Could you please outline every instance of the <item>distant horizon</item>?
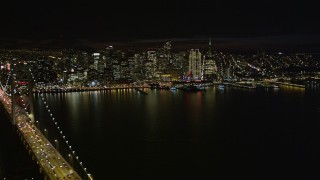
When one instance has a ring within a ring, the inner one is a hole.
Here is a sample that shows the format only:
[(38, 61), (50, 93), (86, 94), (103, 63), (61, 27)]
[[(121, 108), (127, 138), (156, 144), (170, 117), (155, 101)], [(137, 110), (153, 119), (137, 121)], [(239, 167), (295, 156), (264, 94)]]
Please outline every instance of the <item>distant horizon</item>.
[(130, 49), (134, 50), (160, 48), (168, 40), (172, 41), (173, 50), (187, 50), (192, 48), (197, 49), (207, 49), (210, 38), (212, 41), (213, 50), (232, 52), (254, 52), (260, 50), (275, 52), (285, 51), (292, 52), (297, 52), (320, 53), (320, 35), (306, 34), (292, 34), (290, 35), (270, 35), (251, 37), (222, 37), (215, 36), (187, 38), (146, 38), (136, 39), (132, 38), (115, 40), (109, 40), (89, 38), (53, 38), (41, 39), (17, 38), (0, 38), (0, 49), (30, 49), (34, 48), (45, 49), (73, 49), (84, 48), (100, 50), (104, 49), (108, 46), (111, 45), (118, 49)]
[(131, 1), (121, 1), (123, 0), (103, 2), (87, 1), (83, 2), (77, 1), (66, 1), (62, 3), (57, 2), (45, 3), (41, 3), (29, 1), (12, 1), (3, 2), (2, 6), (4, 7), (0, 13), (1, 22), (0, 37), (37, 38), (63, 37), (64, 38), (92, 38), (97, 39), (101, 38), (128, 39), (179, 37), (228, 36), (242, 36), (253, 37), (263, 35), (282, 35), (294, 33), (303, 33), (307, 34), (311, 33), (320, 34), (320, 26), (318, 16), (318, 4), (315, 2), (303, 2), (267, 0), (255, 1), (250, 0), (236, 1), (214, 0), (216, 1), (205, 0), (193, 1), (165, 0), (148, 2), (143, 0)]

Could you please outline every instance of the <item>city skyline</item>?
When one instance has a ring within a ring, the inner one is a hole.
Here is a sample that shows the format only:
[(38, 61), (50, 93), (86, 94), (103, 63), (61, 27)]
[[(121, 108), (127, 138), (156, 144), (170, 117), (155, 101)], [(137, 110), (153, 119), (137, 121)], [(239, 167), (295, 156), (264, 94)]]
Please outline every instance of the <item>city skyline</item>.
[(95, 1), (17, 1), (13, 0), (0, 3), (0, 179), (133, 179), (172, 178), (181, 179), (319, 179), (318, 167), (320, 147), (319, 141), (320, 97), (320, 24), (317, 3), (305, 1), (245, 0), (232, 2), (227, 0), (159, 0), (147, 1), (143, 0), (127, 1), (123, 0), (99, 2)]
[[(130, 50), (124, 51), (109, 46), (103, 50), (92, 53), (70, 49), (60, 50), (44, 50), (38, 49), (0, 50), (1, 80), (0, 100), (1, 114), (1, 123), (8, 123), (3, 129), (11, 129), (12, 135), (0, 135), (1, 144), (19, 138), (9, 121), (15, 126), (15, 121), (26, 143), (16, 142), (22, 146), (20, 152), (29, 157), (30, 163), (19, 163), (25, 170), (17, 172), (16, 163), (12, 161), (17, 154), (6, 145), (0, 159), (1, 176), (9, 178), (15, 176), (27, 177), (48, 176), (52, 179), (75, 176), (80, 176), (84, 179), (115, 177), (135, 176), (145, 180), (157, 175), (184, 177), (191, 176), (218, 177), (222, 171), (223, 178), (230, 170), (230, 164), (236, 163), (232, 170), (252, 175), (252, 169), (258, 166), (273, 167), (272, 174), (280, 169), (287, 177), (293, 166), (311, 164), (313, 157), (294, 164), (287, 163), (286, 159), (296, 160), (309, 152), (302, 152), (298, 154), (293, 146), (303, 146), (311, 133), (318, 132), (317, 120), (319, 115), (319, 100), (320, 70), (319, 54), (305, 53), (268, 53), (261, 51), (255, 54), (241, 55), (217, 52), (208, 40), (207, 49), (173, 52), (171, 41), (167, 41), (157, 50), (134, 51)], [(46, 171), (38, 171), (36, 166), (27, 171), (28, 164), (36, 164), (23, 148), (23, 144), (32, 151), (40, 162), (38, 168), (44, 167)], [(289, 167), (284, 170), (282, 165), (273, 165), (284, 160)], [(304, 139), (291, 142), (296, 133)], [(259, 177), (270, 177), (270, 168), (267, 173), (260, 173)], [(252, 165), (243, 166), (243, 159), (250, 161)], [(297, 132), (296, 127), (302, 127), (303, 132)], [(194, 169), (194, 163), (198, 163), (199, 169)], [(223, 150), (212, 151), (217, 146)], [(264, 146), (277, 149), (275, 152)], [(138, 167), (132, 169), (132, 162)], [(264, 148), (257, 150), (251, 146)], [(208, 164), (208, 159), (216, 164)], [(249, 137), (246, 132), (255, 134)], [(197, 150), (204, 152), (200, 156)], [(119, 173), (126, 170), (131, 173)], [(294, 136), (287, 131), (294, 131)], [(311, 171), (312, 176), (318, 171)], [(289, 176), (296, 176), (295, 172)], [(313, 145), (318, 144), (316, 139)], [(261, 171), (258, 167), (255, 172)], [(310, 153), (319, 152), (315, 150)]]

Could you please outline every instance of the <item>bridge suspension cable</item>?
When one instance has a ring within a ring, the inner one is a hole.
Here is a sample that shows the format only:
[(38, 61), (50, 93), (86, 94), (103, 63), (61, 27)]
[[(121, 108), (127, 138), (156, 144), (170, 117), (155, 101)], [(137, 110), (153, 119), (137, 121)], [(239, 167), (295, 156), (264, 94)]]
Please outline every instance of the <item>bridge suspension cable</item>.
[[(33, 98), (27, 99), (33, 94), (31, 90), (33, 89), (29, 72), (25, 72), (26, 68), (25, 67), (28, 63), (24, 62), (23, 65), (19, 62), (20, 63), (12, 63), (17, 67), (18, 71), (13, 71), (17, 68), (11, 68), (12, 72), (10, 77), (11, 83), (10, 87), (11, 97), (7, 96), (5, 92), (1, 88), (0, 93), (0, 100), (7, 114), (13, 125), (17, 128), (17, 132), (21, 138), (29, 153), (33, 152), (32, 156), (36, 161), (40, 168), (40, 172), (44, 172), (45, 178), (56, 179), (60, 178), (69, 177), (75, 179), (82, 179), (75, 170), (74, 172), (70, 165), (52, 145), (49, 141), (35, 126), (34, 121), (32, 121), (31, 117), (26, 115), (27, 109), (27, 105), (31, 103)], [(29, 108), (31, 109), (32, 104)]]
[(7, 96), (11, 96), (11, 94), (9, 93), (7, 93), (7, 87), (10, 80), (11, 74), (11, 69), (8, 73), (8, 75), (5, 86), (3, 86), (3, 85), (0, 80), (0, 84), (1, 88)]
[[(39, 92), (41, 98), (40, 99), (47, 111), (55, 127), (58, 131), (60, 136), (64, 141), (64, 142), (67, 146), (71, 153), (69, 153), (69, 157), (72, 156), (78, 161), (75, 162), (77, 162), (89, 180), (93, 179), (91, 174), (89, 172), (88, 174), (87, 168), (84, 167), (82, 161), (80, 161), (79, 157), (76, 155), (75, 150), (72, 149), (72, 147), (66, 137), (63, 133), (62, 129), (58, 124), (58, 123), (55, 118), (48, 104), (44, 94), (43, 92)], [(31, 77), (37, 87), (37, 85), (38, 84), (33, 74), (31, 69), (29, 67), (29, 69), (31, 76)], [(39, 122), (37, 121), (36, 121), (37, 123)]]

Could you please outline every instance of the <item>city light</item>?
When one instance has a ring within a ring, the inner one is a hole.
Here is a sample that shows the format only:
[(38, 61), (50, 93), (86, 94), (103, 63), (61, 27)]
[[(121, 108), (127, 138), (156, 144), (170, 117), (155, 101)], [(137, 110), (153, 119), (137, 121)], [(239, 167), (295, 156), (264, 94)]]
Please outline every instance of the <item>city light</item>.
[[(127, 131), (133, 139), (138, 136), (140, 142), (136, 146), (143, 144), (143, 154), (162, 153), (161, 145), (176, 143), (177, 145), (192, 142), (186, 147), (193, 147), (195, 142), (198, 149), (209, 144), (202, 136), (211, 140), (206, 134), (214, 133), (220, 134), (216, 130), (234, 122), (227, 117), (231, 116), (238, 121), (232, 125), (234, 129), (223, 129), (226, 133), (221, 136), (226, 139), (234, 131), (240, 134), (249, 134), (247, 126), (253, 129), (260, 128), (268, 135), (271, 125), (265, 122), (264, 118), (281, 108), (278, 104), (291, 107), (295, 99), (285, 99), (294, 95), (303, 103), (310, 105), (306, 108), (312, 113), (319, 110), (308, 103), (312, 101), (316, 106), (319, 104), (312, 100), (318, 97), (312, 95), (320, 86), (320, 55), (312, 53), (288, 53), (259, 51), (252, 53), (242, 53), (220, 52), (216, 49), (211, 40), (203, 45), (191, 44), (184, 48), (175, 49), (175, 41), (163, 41), (157, 48), (148, 48), (136, 50), (120, 48), (113, 46), (88, 52), (81, 50), (0, 50), (0, 64), (0, 103), (5, 115), (16, 129), (22, 143), (40, 168), (52, 178), (61, 178), (87, 176), (92, 177), (83, 166), (83, 161), (89, 168), (94, 168), (92, 162), (79, 159), (85, 151), (81, 149), (82, 143), (74, 145), (74, 138), (78, 136), (93, 143), (100, 141), (99, 137), (91, 137), (96, 133), (105, 133), (103, 128), (115, 127), (124, 122), (123, 117), (130, 120), (126, 125), (127, 129), (117, 131), (117, 136), (126, 135)], [(301, 123), (305, 115), (299, 114), (300, 108), (304, 106), (299, 104), (282, 114), (274, 114), (270, 121), (283, 120), (291, 113), (301, 117)], [(220, 146), (233, 142), (246, 143), (246, 138), (238, 140), (238, 136), (226, 143), (221, 141)], [(87, 126), (98, 132), (74, 130), (78, 126)], [(82, 111), (97, 113), (86, 116), (87, 120), (82, 122), (77, 120), (83, 118)], [(96, 110), (100, 107), (89, 103), (93, 101), (103, 101), (102, 110)], [(176, 114), (180, 114), (182, 118), (180, 124), (170, 118)], [(136, 126), (143, 126), (136, 135), (128, 130)], [(259, 112), (254, 122), (246, 122), (255, 111)], [(286, 94), (288, 90), (301, 92), (299, 94)], [(173, 146), (174, 155), (182, 150)], [(238, 119), (233, 114), (243, 115), (243, 119)], [(289, 125), (278, 128), (283, 129), (298, 125)], [(228, 103), (238, 103), (236, 109)], [(147, 116), (138, 118), (138, 113)], [(18, 55), (14, 64), (11, 60)], [(33, 100), (39, 106), (33, 107)], [(220, 150), (226, 147), (214, 146)], [(203, 158), (210, 151), (206, 149)], [(109, 138), (101, 136), (102, 141)], [(103, 120), (110, 122), (107, 126)], [(103, 111), (108, 113), (104, 118)], [(118, 107), (119, 111), (111, 111)], [(216, 139), (222, 138), (214, 134)], [(107, 99), (99, 98), (105, 95)], [(128, 105), (130, 110), (124, 110)], [(174, 127), (179, 128), (171, 132)], [(199, 159), (198, 155), (192, 158)], [(96, 120), (98, 116), (102, 119)], [(290, 129), (290, 133), (295, 131)], [(138, 135), (143, 134), (143, 138)], [(170, 136), (170, 140), (165, 139)], [(188, 152), (190, 156), (194, 155)]]

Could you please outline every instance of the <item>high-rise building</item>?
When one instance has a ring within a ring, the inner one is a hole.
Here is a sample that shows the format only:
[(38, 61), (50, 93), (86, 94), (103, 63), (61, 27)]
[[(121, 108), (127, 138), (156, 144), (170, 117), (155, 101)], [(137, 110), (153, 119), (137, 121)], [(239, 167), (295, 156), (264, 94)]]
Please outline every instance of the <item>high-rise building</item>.
[(115, 62), (112, 64), (113, 80), (118, 81), (116, 80), (120, 80), (121, 76), (121, 67), (119, 62), (117, 62), (119, 61)]
[(167, 58), (164, 50), (162, 49), (164, 48), (160, 48), (157, 52), (157, 60), (156, 67), (157, 71), (161, 72), (165, 72), (167, 64)]
[(112, 62), (113, 64), (114, 54), (114, 50), (113, 46), (109, 46), (106, 48), (105, 57), (106, 68), (105, 71), (105, 78), (108, 80), (112, 80), (113, 78), (113, 66)]
[(167, 73), (168, 71), (172, 66), (172, 60), (173, 62), (172, 55), (172, 50), (171, 41), (169, 41), (171, 40), (167, 41), (164, 45), (162, 49), (163, 51), (162, 50), (163, 60), (162, 64), (163, 66), (163, 73)]
[(143, 76), (143, 63), (144, 59), (142, 55), (137, 53), (135, 53), (133, 59), (134, 57), (134, 79), (139, 80), (141, 80)]
[(209, 44), (209, 48), (207, 53), (206, 54), (203, 58), (203, 78), (206, 80), (212, 80), (216, 78), (217, 70), (216, 62), (215, 62), (211, 47), (212, 45), (211, 40), (210, 38)]
[(156, 68), (157, 60), (157, 56), (156, 51), (148, 51), (147, 54), (147, 59), (148, 63), (144, 64), (147, 65), (148, 68), (145, 70), (148, 70), (148, 74), (153, 77), (155, 77)]
[(228, 67), (226, 69), (225, 67), (224, 79), (227, 80), (231, 79), (232, 78), (232, 74), (231, 69), (232, 68)]
[(154, 69), (153, 62), (149, 60), (145, 60), (147, 61), (144, 61), (144, 77), (147, 79), (152, 79), (154, 76)]
[(131, 81), (133, 80), (137, 80), (137, 78), (135, 78), (135, 58), (133, 56), (129, 56), (131, 57), (128, 57), (128, 80)]
[(201, 58), (201, 51), (200, 53), (199, 49), (192, 49), (190, 50), (189, 59), (189, 77), (191, 77), (193, 81), (194, 80), (198, 80), (202, 79), (202, 75)]
[(115, 81), (121, 80), (121, 79), (123, 76), (120, 74), (125, 71), (122, 71), (121, 68), (125, 66), (126, 66), (126, 62), (122, 63), (122, 61), (126, 61), (126, 56), (124, 52), (120, 50), (117, 50), (113, 52), (112, 59), (112, 67), (111, 65), (112, 73), (112, 77), (111, 79)]
[(120, 78), (123, 80), (128, 80), (129, 78), (129, 69), (128, 60), (126, 59), (122, 59), (120, 65)]
[(214, 61), (212, 56), (204, 56), (203, 71), (203, 73), (204, 79), (208, 80), (212, 80), (214, 79), (217, 72), (217, 67), (215, 61)]

